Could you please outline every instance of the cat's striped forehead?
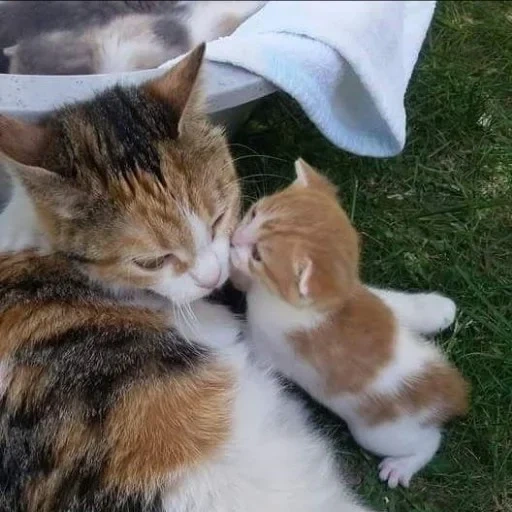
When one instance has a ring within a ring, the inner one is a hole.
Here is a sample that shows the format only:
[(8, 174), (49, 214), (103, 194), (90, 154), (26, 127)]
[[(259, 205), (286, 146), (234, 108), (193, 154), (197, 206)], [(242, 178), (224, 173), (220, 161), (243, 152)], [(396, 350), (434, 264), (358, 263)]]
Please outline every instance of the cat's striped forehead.
[(68, 107), (58, 112), (49, 122), (50, 131), (59, 143), (50, 145), (49, 150), (43, 161), (43, 166), (64, 176), (79, 177), (85, 173), (89, 176), (93, 174), (102, 180), (110, 181), (127, 177), (136, 171), (150, 174), (164, 184), (159, 149), (162, 143), (173, 141), (177, 137), (178, 115), (174, 113), (171, 105), (149, 95), (144, 89), (132, 88), (125, 88), (117, 86), (100, 94), (90, 101)]

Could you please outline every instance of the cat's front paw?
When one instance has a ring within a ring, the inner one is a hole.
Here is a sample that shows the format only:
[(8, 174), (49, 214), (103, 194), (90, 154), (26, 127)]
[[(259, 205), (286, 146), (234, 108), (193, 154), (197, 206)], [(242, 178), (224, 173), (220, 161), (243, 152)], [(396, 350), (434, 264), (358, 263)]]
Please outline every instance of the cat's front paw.
[(236, 343), (242, 330), (242, 326), (239, 320), (227, 307), (220, 304), (213, 304), (203, 300), (199, 300), (191, 304), (189, 308), (185, 308), (182, 313), (182, 319), (178, 318), (180, 329), (184, 334), (197, 341), (206, 345), (214, 347), (222, 347)]

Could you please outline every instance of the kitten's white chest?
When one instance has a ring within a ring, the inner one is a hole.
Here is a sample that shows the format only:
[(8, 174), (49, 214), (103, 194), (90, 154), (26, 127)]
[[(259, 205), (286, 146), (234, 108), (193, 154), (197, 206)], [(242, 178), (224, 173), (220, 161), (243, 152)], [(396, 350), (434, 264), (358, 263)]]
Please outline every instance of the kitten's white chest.
[(323, 386), (322, 379), (311, 365), (297, 355), (292, 344), (289, 339), (289, 334), (295, 331), (312, 329), (323, 319), (320, 315), (302, 311), (289, 305), (277, 297), (261, 289), (252, 289), (248, 295), (248, 320), (249, 334), (248, 339), (253, 351), (259, 359), (276, 369), (291, 380), (296, 382), (314, 397), (319, 398), (322, 394)]

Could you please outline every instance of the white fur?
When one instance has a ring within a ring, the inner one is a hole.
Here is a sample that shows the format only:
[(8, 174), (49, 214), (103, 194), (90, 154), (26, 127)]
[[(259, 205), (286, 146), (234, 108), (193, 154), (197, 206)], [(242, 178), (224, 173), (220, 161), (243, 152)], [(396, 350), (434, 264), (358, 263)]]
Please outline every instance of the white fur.
[(406, 379), (414, 376), (420, 374), (427, 364), (436, 361), (441, 361), (442, 359), (437, 348), (431, 343), (403, 327), (399, 325), (396, 337), (393, 358), (392, 362), (382, 370), (368, 388), (369, 392), (388, 394), (394, 394), (398, 392), (400, 384)]
[[(303, 388), (314, 398), (336, 413), (346, 421), (355, 439), (365, 448), (385, 458), (380, 467), (380, 477), (393, 487), (399, 484), (408, 486), (412, 476), (432, 458), (439, 446), (441, 437), (439, 428), (423, 424), (431, 411), (420, 411), (416, 414), (406, 412), (396, 420), (371, 426), (358, 413), (358, 408), (365, 394), (374, 392), (392, 395), (397, 392), (404, 380), (419, 374), (430, 361), (442, 361), (443, 357), (436, 347), (400, 323), (402, 318), (407, 318), (409, 300), (415, 297), (405, 293), (407, 300), (398, 292), (387, 292), (387, 302), (393, 312), (397, 313), (399, 324), (392, 362), (382, 370), (373, 381), (369, 382), (361, 395), (350, 394), (330, 395), (325, 392), (325, 380), (313, 366), (296, 354), (287, 338), (288, 333), (301, 329), (306, 330), (314, 328), (322, 319), (320, 315), (307, 308), (294, 308), (255, 281), (248, 290), (248, 322), (252, 347), (256, 354)], [(434, 302), (445, 303), (450, 300), (436, 295), (429, 298)], [(441, 308), (437, 325), (445, 323), (445, 311)], [(421, 325), (417, 317), (408, 320), (415, 325)], [(433, 319), (429, 318), (429, 328), (434, 325)], [(414, 314), (419, 315), (418, 309), (412, 308)], [(394, 301), (390, 297), (399, 299)]]
[(201, 344), (216, 348), (224, 348), (237, 343), (241, 330), (240, 321), (223, 305), (209, 303), (203, 300), (198, 300), (185, 306), (178, 308), (174, 308), (174, 323), (184, 337), (189, 340), (195, 340)]
[(165, 267), (160, 274), (158, 284), (154, 286), (152, 290), (168, 298), (177, 304), (186, 304), (210, 294), (216, 288), (225, 283), (229, 276), (229, 240), (226, 235), (220, 234), (212, 238), (212, 230), (203, 220), (193, 213), (186, 213), (185, 217), (189, 225), (194, 242), (195, 250), (195, 258), (193, 267), (189, 271), (176, 275), (171, 266)]
[[(217, 346), (218, 357), (233, 370), (237, 380), (237, 394), (233, 404), (233, 422), (231, 437), (212, 459), (196, 468), (180, 475), (181, 486), (173, 485), (173, 489), (166, 496), (164, 502), (166, 510), (176, 512), (362, 512), (368, 509), (358, 504), (346, 487), (332, 459), (329, 447), (308, 425), (307, 415), (301, 405), (283, 392), (278, 383), (268, 371), (252, 363), (245, 344), (236, 342), (240, 324), (236, 330), (233, 318), (226, 309), (222, 314), (223, 307), (197, 302), (193, 307), (198, 323), (192, 330), (208, 334), (208, 346)], [(185, 335), (192, 334), (187, 326)], [(230, 327), (226, 331), (226, 322)]]
[(391, 308), (401, 324), (418, 333), (428, 335), (444, 330), (452, 324), (455, 318), (456, 308), (454, 301), (436, 292), (430, 293), (412, 293), (400, 292), (372, 287), (368, 287), (370, 291), (379, 297)]

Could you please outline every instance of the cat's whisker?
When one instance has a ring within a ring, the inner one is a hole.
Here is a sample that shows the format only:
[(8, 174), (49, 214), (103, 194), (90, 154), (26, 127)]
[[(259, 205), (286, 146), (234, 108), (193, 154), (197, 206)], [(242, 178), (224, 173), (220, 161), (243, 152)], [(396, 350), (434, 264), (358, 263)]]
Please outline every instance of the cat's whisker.
[(180, 333), (185, 339), (188, 343), (192, 343), (187, 334), (186, 330), (192, 330), (185, 315), (184, 314), (181, 307), (177, 304), (173, 302), (172, 304), (173, 314), (177, 321), (179, 322), (181, 321), (184, 325), (185, 329), (180, 330)]
[(195, 325), (199, 325), (199, 322), (190, 304), (188, 303), (186, 304), (188, 312), (191, 318)]
[(179, 306), (179, 310), (182, 317), (183, 321), (191, 332), (193, 336), (197, 337), (198, 333), (198, 329), (191, 316), (191, 311), (189, 303), (184, 303)]

